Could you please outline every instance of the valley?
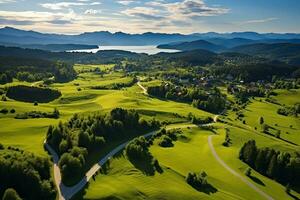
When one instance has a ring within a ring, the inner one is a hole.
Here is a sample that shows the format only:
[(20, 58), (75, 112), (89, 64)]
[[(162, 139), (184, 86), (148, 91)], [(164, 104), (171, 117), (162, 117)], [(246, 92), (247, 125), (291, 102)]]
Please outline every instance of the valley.
[[(162, 52), (149, 54), (119, 50), (101, 50), (95, 53), (83, 52), (49, 51), (0, 46), (0, 124), (0, 178), (1, 182), (0, 197), (5, 196), (12, 188), (21, 199), (153, 199), (262, 199), (275, 200), (300, 198), (299, 182), (300, 150), (300, 86), (297, 44), (286, 45), (286, 43), (266, 44), (261, 48), (240, 45), (239, 52), (213, 52), (201, 48), (189, 49), (191, 42), (181, 44), (178, 52)], [(265, 49), (271, 53), (264, 54)], [(274, 50), (274, 46), (281, 46)]]

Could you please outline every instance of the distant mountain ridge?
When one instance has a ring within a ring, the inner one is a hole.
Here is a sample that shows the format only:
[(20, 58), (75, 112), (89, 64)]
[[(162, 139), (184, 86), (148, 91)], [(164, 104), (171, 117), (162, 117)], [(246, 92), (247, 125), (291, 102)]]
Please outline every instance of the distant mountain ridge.
[(205, 40), (195, 40), (197, 41), (187, 42), (166, 44), (158, 45), (157, 47), (161, 49), (174, 49), (184, 51), (190, 51), (200, 49), (216, 52), (222, 51), (226, 49), (224, 46), (217, 45), (212, 43)]
[(261, 43), (257, 44), (254, 44), (238, 46), (228, 50), (230, 52), (235, 52), (256, 56), (262, 57), (275, 60), (280, 60), (293, 65), (300, 65), (300, 44), (294, 43), (280, 43), (270, 44)]
[[(91, 32), (87, 32), (75, 35), (52, 34), (33, 31), (27, 31), (9, 27), (0, 28), (0, 42), (24, 44), (76, 44), (99, 45), (119, 45), (117, 46), (128, 45), (134, 46), (141, 45), (157, 45), (175, 42), (189, 42), (199, 40), (206, 40), (209, 42), (215, 38), (220, 38), (224, 40), (239, 38), (241, 39), (248, 40), (285, 40), (296, 39), (300, 40), (300, 34), (290, 33), (283, 34), (275, 33), (268, 33), (244, 32), (222, 33), (216, 33), (212, 32), (206, 33), (196, 33), (187, 35), (176, 33), (171, 34), (163, 33), (154, 33), (150, 32), (139, 34), (131, 34), (120, 32), (112, 33), (107, 31)], [(223, 44), (218, 44), (216, 45), (227, 46)]]
[(18, 44), (12, 43), (0, 42), (0, 46), (1, 45), (9, 47), (17, 47), (31, 49), (37, 49), (41, 50), (57, 52), (62, 51), (78, 50), (79, 48), (80, 50), (87, 49), (97, 49), (98, 47), (98, 45), (93, 45), (75, 44)]

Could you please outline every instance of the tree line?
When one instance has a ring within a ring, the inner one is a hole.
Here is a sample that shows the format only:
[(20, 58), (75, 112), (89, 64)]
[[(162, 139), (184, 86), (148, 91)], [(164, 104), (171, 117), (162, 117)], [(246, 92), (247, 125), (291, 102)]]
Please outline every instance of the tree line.
[(245, 82), (254, 82), (260, 80), (266, 80), (271, 81), (273, 76), (282, 77), (291, 77), (291, 74), (300, 68), (296, 67), (279, 62), (275, 62), (268, 61), (270, 62), (258, 63), (254, 63), (239, 65), (229, 65), (217, 66), (212, 68), (212, 73), (216, 76), (221, 77), (225, 77), (230, 74), (232, 76), (234, 80), (239, 81), (243, 80)]
[(93, 89), (102, 90), (120, 90), (121, 88), (130, 87), (134, 85), (137, 81), (137, 78), (136, 77), (132, 77), (130, 81), (123, 83), (115, 83), (107, 85), (99, 86), (94, 86), (90, 87)]
[(115, 108), (108, 114), (99, 114), (101, 113), (85, 116), (80, 116), (76, 114), (67, 122), (65, 123), (60, 122), (57, 127), (49, 126), (47, 133), (47, 142), (60, 156), (59, 166), (62, 172), (62, 178), (65, 183), (74, 182), (79, 179), (82, 174), (82, 172), (89, 155), (93, 152), (101, 150), (107, 145), (115, 141), (119, 141), (123, 139), (128, 139), (138, 135), (140, 133), (153, 129), (158, 128), (160, 123), (155, 120), (147, 121), (140, 118), (139, 114), (133, 110), (127, 110), (120, 108)]
[(4, 146), (0, 144), (0, 178), (1, 182), (0, 191), (0, 197), (7, 198), (12, 195), (13, 191), (15, 191), (17, 196), (19, 196), (24, 199), (47, 199), (51, 200), (56, 198), (56, 192), (54, 184), (51, 178), (50, 170), (51, 164), (48, 158), (43, 158), (16, 148), (10, 147), (5, 148)]
[(18, 85), (16, 86), (12, 86), (7, 89), (6, 96), (10, 98), (18, 101), (31, 102), (46, 103), (54, 100), (60, 97), (61, 96), (61, 92), (57, 90), (55, 90), (48, 88), (31, 87), (23, 85)]
[(58, 119), (60, 115), (59, 110), (56, 108), (54, 108), (53, 112), (45, 112), (37, 111), (33, 111), (22, 113), (17, 114), (15, 117), (15, 119), (22, 119), (39, 118), (49, 118)]
[(162, 83), (161, 85), (157, 86), (151, 86), (147, 88), (148, 95), (149, 94), (160, 98), (164, 98), (176, 101), (179, 101), (191, 103), (195, 107), (209, 112), (216, 113), (221, 112), (225, 107), (226, 103), (226, 99), (216, 87), (208, 92), (207, 92), (198, 88), (188, 88), (172, 85), (174, 84), (166, 83)]
[(77, 75), (76, 71), (73, 69), (73, 65), (64, 62), (56, 61), (52, 61), (37, 59), (18, 57), (0, 57), (0, 84), (4, 84), (12, 82), (14, 77), (15, 78), (21, 81), (33, 82), (37, 81), (46, 80), (54, 76), (54, 81), (59, 82), (67, 82), (74, 79)]
[(295, 155), (291, 155), (290, 153), (282, 152), (269, 148), (257, 148), (255, 140), (250, 140), (244, 144), (240, 150), (239, 159), (243, 161), (249, 165), (254, 169), (260, 173), (269, 177), (283, 184), (289, 184), (298, 188), (300, 184), (300, 154), (296, 152)]
[(140, 170), (147, 175), (154, 175), (157, 170), (160, 174), (162, 171), (162, 169), (159, 164), (157, 159), (155, 159), (151, 153), (148, 148), (151, 144), (151, 142), (147, 142), (146, 138), (141, 136), (132, 140), (131, 142), (127, 144), (125, 149), (125, 153), (128, 159), (136, 168)]

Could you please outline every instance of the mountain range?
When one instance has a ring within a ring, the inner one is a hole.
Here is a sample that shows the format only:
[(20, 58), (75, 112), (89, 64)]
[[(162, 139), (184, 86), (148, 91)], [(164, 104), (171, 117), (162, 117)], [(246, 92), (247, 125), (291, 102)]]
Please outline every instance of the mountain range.
[(87, 32), (75, 35), (54, 34), (35, 32), (37, 31), (27, 31), (9, 27), (0, 28), (0, 43), (6, 45), (10, 43), (17, 44), (44, 44), (74, 44), (97, 45), (107, 46), (112, 45), (122, 46), (126, 45), (130, 46), (145, 45), (157, 45), (176, 42), (189, 42), (197, 40), (205, 40), (221, 46), (225, 46), (226, 48), (240, 45), (258, 43), (263, 41), (276, 43), (280, 40), (293, 40), (300, 41), (300, 34), (290, 33), (281, 34), (279, 33), (267, 33), (245, 32), (221, 33), (210, 32), (206, 33), (196, 33), (187, 35), (175, 33), (171, 34), (163, 33), (156, 33), (150, 32), (139, 34), (132, 34), (120, 32), (112, 33), (107, 31)]

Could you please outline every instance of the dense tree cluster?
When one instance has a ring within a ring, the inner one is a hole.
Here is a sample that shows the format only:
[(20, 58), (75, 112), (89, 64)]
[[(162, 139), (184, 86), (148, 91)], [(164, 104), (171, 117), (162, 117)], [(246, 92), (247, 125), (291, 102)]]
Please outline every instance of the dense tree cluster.
[[(20, 195), (23, 199), (47, 199), (51, 200), (56, 198), (56, 192), (55, 187), (51, 179), (50, 168), (51, 165), (49, 160), (45, 158), (39, 157), (34, 155), (15, 148), (4, 148), (3, 145), (0, 149), (0, 178), (1, 182), (0, 193), (0, 197), (3, 196), (3, 199), (9, 199), (9, 197), (16, 196)], [(16, 189), (17, 193), (13, 191)], [(13, 190), (8, 188), (13, 188)]]
[(239, 103), (245, 103), (250, 99), (248, 98), (255, 97), (264, 97), (270, 92), (267, 90), (262, 86), (252, 86), (238, 87), (234, 85), (229, 85), (227, 88), (227, 92), (234, 95)]
[(199, 125), (212, 123), (213, 122), (213, 118), (211, 117), (203, 117), (201, 118), (197, 117), (191, 113), (189, 113), (188, 116), (188, 120), (192, 121), (191, 122), (191, 123)]
[(160, 145), (158, 146), (165, 147), (170, 147), (174, 146), (173, 141), (169, 136), (165, 135), (161, 136), (160, 140), (158, 144)]
[(224, 142), (222, 144), (223, 146), (228, 147), (229, 147), (232, 142), (231, 141), (230, 134), (229, 136), (229, 131), (230, 130), (226, 129), (225, 138)]
[(166, 83), (164, 83), (158, 86), (151, 86), (147, 88), (148, 95), (149, 94), (158, 97), (178, 101), (180, 101), (192, 103), (193, 106), (200, 109), (210, 112), (217, 113), (225, 109), (226, 100), (225, 97), (221, 94), (219, 90), (216, 88), (208, 92), (205, 91), (197, 88), (190, 88), (190, 89), (183, 87), (176, 86), (172, 84)]
[(77, 75), (74, 69), (73, 70), (73, 65), (62, 62), (52, 61), (37, 59), (18, 57), (0, 57), (0, 84), (4, 84), (7, 83), (12, 82), (13, 78), (15, 78), (21, 81), (33, 82), (38, 81), (49, 79), (50, 77), (54, 77), (57, 82), (66, 82), (74, 79)]
[(192, 103), (193, 106), (199, 109), (214, 113), (219, 113), (223, 111), (225, 109), (226, 105), (226, 98), (221, 94), (219, 90), (215, 89), (208, 97), (207, 100), (194, 99)]
[(164, 128), (157, 132), (153, 135), (149, 141), (151, 143), (155, 140), (153, 139), (158, 139), (158, 145), (162, 147), (170, 147), (174, 146), (173, 141), (177, 141), (178, 137), (182, 134), (182, 130), (180, 129), (175, 129), (167, 130)]
[(50, 126), (47, 133), (47, 143), (51, 145), (61, 157), (59, 161), (63, 176), (63, 182), (72, 179), (80, 178), (80, 174), (67, 173), (68, 169), (75, 167), (75, 171), (83, 168), (90, 152), (101, 149), (106, 145), (114, 141), (119, 141), (123, 139), (128, 139), (138, 135), (139, 133), (154, 129), (159, 127), (159, 123), (154, 120), (148, 122), (140, 118), (139, 114), (133, 110), (127, 110), (119, 108), (115, 108), (108, 115), (97, 114), (86, 116), (79, 116), (76, 114), (66, 123), (61, 123), (61, 121), (57, 127)]
[(23, 85), (16, 85), (18, 86), (13, 86), (9, 87), (7, 91), (6, 96), (10, 98), (18, 101), (31, 102), (46, 103), (54, 100), (60, 97), (61, 96), (61, 92), (57, 90), (55, 90), (48, 88), (31, 87)]
[(296, 89), (300, 88), (298, 86), (299, 82), (298, 84), (296, 80), (277, 80), (274, 84), (274, 88), (279, 89)]
[(277, 112), (278, 114), (287, 116), (291, 115), (292, 116), (298, 116), (299, 113), (300, 115), (300, 104), (298, 103), (293, 106), (292, 107), (284, 106), (278, 109)]
[(67, 82), (73, 80), (77, 75), (74, 69), (73, 70), (73, 66), (67, 63), (63, 62), (56, 62), (54, 67), (54, 71), (53, 73), (56, 81), (59, 82)]
[(203, 171), (198, 174), (189, 172), (186, 178), (186, 182), (194, 188), (198, 190), (200, 190), (208, 186), (207, 178), (207, 174)]
[(154, 175), (155, 171), (161, 172), (162, 170), (158, 162), (153, 156), (149, 150), (148, 148), (149, 144), (145, 138), (143, 137), (138, 137), (133, 140), (129, 143), (127, 145), (125, 149), (125, 152), (128, 159), (135, 167), (143, 172), (147, 175)]
[(22, 119), (39, 118), (51, 118), (58, 119), (60, 115), (60, 114), (57, 108), (56, 108), (52, 111), (54, 112), (45, 112), (35, 111), (27, 112), (20, 114), (18, 114), (14, 117), (17, 119)]
[(140, 138), (136, 138), (129, 143), (127, 145), (125, 149), (126, 155), (130, 161), (131, 160), (140, 161), (148, 159), (152, 160), (153, 157), (149, 151), (148, 146), (148, 144), (145, 138), (143, 137), (138, 137)]
[(11, 74), (7, 73), (3, 72), (5, 73), (0, 73), (0, 84), (4, 84), (9, 83), (13, 81), (13, 77), (9, 75)]
[(246, 143), (242, 147), (239, 154), (239, 158), (243, 161), (248, 164), (254, 169), (262, 174), (267, 176), (275, 180), (284, 184), (288, 183), (294, 186), (300, 186), (300, 154), (296, 153), (295, 157), (288, 153), (277, 151), (273, 149), (267, 148), (257, 148), (255, 140), (251, 140)]
[(129, 87), (133, 86), (137, 81), (137, 80), (135, 77), (133, 78), (128, 82), (124, 83), (115, 83), (108, 85), (98, 86), (94, 86), (90, 87), (93, 89), (106, 90), (118, 90), (122, 88)]
[(272, 80), (272, 76), (283, 77), (290, 77), (292, 73), (298, 69), (299, 68), (295, 67), (278, 62), (269, 62), (265, 63), (258, 63), (248, 64), (233, 66), (229, 66), (227, 65), (215, 67), (212, 69), (212, 73), (217, 76), (220, 77), (227, 77), (225, 76), (230, 75), (232, 76), (234, 80), (238, 81), (251, 82), (261, 80), (265, 80), (270, 81)]

